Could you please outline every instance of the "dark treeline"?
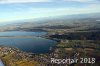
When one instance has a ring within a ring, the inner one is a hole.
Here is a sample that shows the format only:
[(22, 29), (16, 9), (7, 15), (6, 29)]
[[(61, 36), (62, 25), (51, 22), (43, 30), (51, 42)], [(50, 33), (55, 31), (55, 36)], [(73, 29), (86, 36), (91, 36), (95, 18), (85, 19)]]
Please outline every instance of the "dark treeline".
[(74, 40), (100, 40), (100, 31), (95, 31), (97, 32), (77, 32), (69, 33), (61, 35), (57, 34), (53, 35), (50, 35), (51, 38), (63, 39)]

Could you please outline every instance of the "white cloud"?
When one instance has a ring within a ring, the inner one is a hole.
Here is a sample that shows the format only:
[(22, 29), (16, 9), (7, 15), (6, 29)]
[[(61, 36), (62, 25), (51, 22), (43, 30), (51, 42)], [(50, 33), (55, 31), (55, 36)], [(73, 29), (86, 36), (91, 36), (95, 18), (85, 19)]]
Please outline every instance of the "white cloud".
[(97, 0), (65, 0), (63, 1), (70, 2), (80, 2), (87, 3), (85, 2), (90, 3), (93, 2), (91, 3), (100, 2)]
[(4, 3), (2, 4), (7, 3), (19, 3), (32, 2), (66, 2), (64, 1), (69, 2), (78, 2), (87, 3), (85, 2), (90, 3), (88, 2), (92, 3), (90, 2), (94, 3), (97, 2), (95, 3), (100, 2), (99, 0), (0, 0), (0, 3)]
[(0, 3), (19, 3), (32, 2), (51, 2), (51, 0), (0, 0)]

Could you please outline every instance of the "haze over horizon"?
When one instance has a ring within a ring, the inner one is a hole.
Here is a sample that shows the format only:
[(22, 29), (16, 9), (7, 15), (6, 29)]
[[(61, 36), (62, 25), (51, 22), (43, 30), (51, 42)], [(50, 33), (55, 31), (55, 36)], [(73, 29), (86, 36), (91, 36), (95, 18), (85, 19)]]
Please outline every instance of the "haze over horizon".
[(60, 1), (54, 0), (0, 0), (0, 23), (6, 23), (19, 20), (33, 19), (37, 19), (45, 17), (53, 17), (65, 15), (68, 15), (81, 14), (98, 13), (100, 13), (100, 1), (98, 0), (58, 0)]

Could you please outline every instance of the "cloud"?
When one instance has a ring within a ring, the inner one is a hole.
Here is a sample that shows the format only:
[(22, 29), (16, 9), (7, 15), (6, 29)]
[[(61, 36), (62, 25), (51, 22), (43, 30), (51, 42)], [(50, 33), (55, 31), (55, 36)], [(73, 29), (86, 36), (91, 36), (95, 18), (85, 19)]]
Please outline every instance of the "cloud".
[(33, 2), (75, 2), (88, 3), (95, 3), (100, 2), (99, 0), (0, 0), (0, 4), (3, 3), (3, 4), (6, 3), (20, 3)]
[(51, 2), (51, 0), (0, 0), (0, 3), (4, 3), (2, 4), (7, 3), (20, 3), (33, 2)]
[(100, 2), (99, 0), (65, 0), (63, 1), (70, 2), (76, 2), (87, 3), (95, 3)]
[(72, 1), (83, 2), (92, 1), (94, 0), (63, 0), (66, 1)]

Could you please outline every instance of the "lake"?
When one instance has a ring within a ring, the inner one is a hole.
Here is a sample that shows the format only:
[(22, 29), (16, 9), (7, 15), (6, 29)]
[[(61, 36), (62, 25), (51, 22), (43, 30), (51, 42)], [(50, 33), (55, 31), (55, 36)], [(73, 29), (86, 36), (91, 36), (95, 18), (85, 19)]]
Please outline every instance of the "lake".
[(46, 34), (46, 32), (25, 32), (17, 31), (13, 31), (11, 32), (0, 32), (0, 36), (28, 36), (32, 36), (29, 38), (25, 37), (27, 38), (24, 37), (24, 38), (19, 37), (21, 38), (16, 38), (12, 37), (8, 38), (10, 37), (1, 38), (3, 37), (0, 38), (0, 45), (8, 46), (13, 47), (15, 47), (21, 50), (26, 52), (39, 53), (45, 53), (49, 52), (49, 48), (55, 46), (56, 43), (58, 43), (52, 40), (47, 39), (39, 37), (37, 36), (41, 36)]
[(0, 66), (4, 66), (3, 62), (0, 60)]

